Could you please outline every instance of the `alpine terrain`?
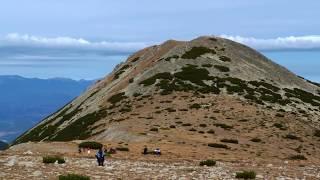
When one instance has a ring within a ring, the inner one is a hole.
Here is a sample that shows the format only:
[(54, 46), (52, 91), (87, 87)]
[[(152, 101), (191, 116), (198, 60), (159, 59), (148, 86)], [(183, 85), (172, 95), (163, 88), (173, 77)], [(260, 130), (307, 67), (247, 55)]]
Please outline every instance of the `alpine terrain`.
[[(320, 123), (319, 119), (320, 111), (320, 84), (309, 81), (294, 74), (285, 68), (273, 62), (256, 51), (244, 45), (225, 39), (217, 37), (200, 37), (190, 41), (178, 41), (170, 40), (160, 45), (152, 46), (139, 51), (132, 55), (123, 63), (117, 66), (113, 72), (95, 84), (83, 94), (16, 139), (15, 144), (11, 149), (26, 149), (28, 142), (42, 142), (30, 144), (40, 144), (52, 146), (52, 141), (58, 141), (77, 144), (81, 140), (97, 141), (109, 146), (128, 148), (130, 156), (120, 156), (123, 158), (136, 160), (147, 157), (141, 157), (142, 148), (146, 145), (151, 148), (159, 147), (163, 152), (162, 158), (172, 161), (185, 160), (196, 161), (212, 159), (227, 163), (244, 163), (234, 169), (261, 167), (258, 171), (264, 178), (272, 176), (306, 177), (306, 169), (313, 167), (315, 171), (308, 171), (310, 177), (315, 178), (319, 169), (320, 157)], [(198, 178), (211, 177), (203, 171), (204, 175)], [(290, 172), (285, 170), (288, 165), (292, 166)], [(272, 164), (278, 164), (274, 169)]]

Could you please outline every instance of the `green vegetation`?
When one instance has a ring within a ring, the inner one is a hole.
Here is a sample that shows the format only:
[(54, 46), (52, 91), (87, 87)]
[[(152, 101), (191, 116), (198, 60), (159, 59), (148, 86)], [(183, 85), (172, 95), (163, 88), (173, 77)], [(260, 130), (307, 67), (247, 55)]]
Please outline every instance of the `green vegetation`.
[(307, 160), (307, 158), (303, 155), (299, 155), (301, 154), (297, 155), (294, 155), (289, 157), (290, 160)]
[(229, 72), (230, 70), (228, 67), (219, 65), (214, 65), (214, 68), (218, 69), (220, 72)]
[(50, 140), (57, 141), (69, 141), (77, 139), (81, 140), (82, 139), (86, 139), (90, 137), (91, 135), (91, 131), (89, 127), (94, 124), (94, 123), (107, 116), (107, 112), (105, 110), (101, 110), (96, 112), (90, 113), (82, 117), (81, 117), (60, 131), (58, 131), (55, 137), (50, 138)]
[(44, 156), (43, 159), (43, 163), (48, 164), (58, 162), (58, 164), (63, 164), (65, 163), (65, 159), (63, 157), (59, 156)]
[(201, 105), (197, 103), (193, 103), (195, 104), (190, 105), (190, 109), (200, 109), (201, 107)]
[(229, 149), (229, 147), (227, 145), (215, 143), (209, 143), (208, 145), (209, 147), (218, 148)]
[(139, 60), (140, 58), (141, 57), (138, 57), (134, 58), (131, 62), (133, 63)]
[(127, 98), (127, 95), (126, 97), (124, 92), (120, 93), (119, 93), (112, 96), (108, 99), (108, 103), (109, 102), (113, 104), (117, 104), (116, 103), (121, 101), (122, 100)]
[(197, 67), (193, 65), (188, 65), (190, 66), (183, 67), (181, 72), (178, 72), (174, 74), (174, 78), (175, 77), (181, 80), (186, 80), (191, 81), (191, 82), (201, 86), (205, 85), (203, 82), (203, 80), (207, 80), (210, 79), (209, 75), (209, 71), (203, 68), (197, 68)]
[(226, 124), (221, 123), (217, 123), (213, 125), (217, 126), (215, 127), (219, 127), (226, 130), (229, 130), (233, 128), (234, 127)]
[(263, 141), (261, 139), (257, 138), (253, 138), (249, 141), (256, 142), (257, 143)]
[(209, 134), (215, 134), (215, 131), (211, 129), (206, 132)]
[(130, 67), (131, 66), (127, 64), (123, 66), (116, 72), (115, 71), (114, 78), (114, 79), (118, 79), (122, 73), (124, 73), (126, 69)]
[(239, 143), (238, 140), (234, 139), (222, 139), (219, 141), (226, 143), (238, 144)]
[(150, 131), (158, 132), (159, 131), (158, 128), (151, 128)]
[(196, 59), (196, 58), (201, 56), (202, 55), (207, 53), (216, 54), (215, 50), (204, 47), (192, 47), (192, 49), (186, 52), (184, 52), (186, 53), (182, 55), (181, 58), (186, 59)]
[(274, 123), (273, 126), (281, 130), (287, 130), (287, 129), (283, 124), (279, 123)]
[(228, 57), (224, 56), (220, 56), (219, 59), (224, 62), (231, 62), (231, 59)]
[(256, 177), (256, 173), (253, 171), (244, 171), (242, 172), (237, 172), (236, 174), (236, 178), (241, 179), (255, 179)]
[(87, 142), (83, 142), (78, 145), (79, 148), (84, 148), (95, 149), (99, 149), (103, 147), (104, 146), (100, 143), (92, 141), (85, 141)]
[(171, 80), (173, 78), (171, 74), (167, 72), (163, 72), (165, 73), (159, 73), (151, 77), (140, 82), (140, 84), (144, 84), (142, 85), (147, 86), (154, 84), (155, 83), (157, 79), (164, 79)]
[(164, 59), (166, 61), (170, 61), (172, 59), (178, 59), (180, 57), (177, 55), (173, 55)]
[(209, 159), (208, 160), (202, 161), (200, 162), (200, 166), (210, 166), (208, 167), (212, 166), (215, 166), (216, 165), (216, 161)]
[(300, 138), (295, 135), (291, 134), (286, 134), (288, 135), (284, 136), (284, 138), (294, 140), (299, 140)]
[(65, 175), (61, 175), (59, 176), (59, 180), (90, 180), (90, 177), (81, 175), (73, 174), (69, 174)]
[(286, 92), (285, 95), (286, 96), (289, 98), (292, 97), (299, 99), (303, 102), (308, 103), (314, 106), (320, 106), (320, 96), (317, 96), (309, 92), (307, 92), (303, 90), (295, 88), (292, 90), (286, 88), (282, 89)]
[(270, 90), (274, 92), (277, 92), (281, 89), (277, 87), (272, 85), (272, 84), (267, 83), (262, 81), (249, 81), (249, 85), (250, 84), (256, 87), (263, 87)]
[(182, 124), (182, 126), (191, 126), (193, 125), (189, 123), (186, 123)]
[(314, 135), (314, 136), (319, 137), (320, 137), (320, 130), (315, 130)]
[(202, 67), (206, 67), (209, 68), (213, 66), (212, 64), (202, 64)]
[(217, 38), (209, 38), (209, 40), (216, 42), (218, 41)]

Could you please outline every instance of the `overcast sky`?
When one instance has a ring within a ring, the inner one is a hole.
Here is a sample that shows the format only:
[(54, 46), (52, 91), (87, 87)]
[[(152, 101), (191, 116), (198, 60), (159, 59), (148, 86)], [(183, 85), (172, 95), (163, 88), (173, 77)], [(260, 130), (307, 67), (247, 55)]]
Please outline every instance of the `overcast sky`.
[[(17, 74), (27, 76), (45, 77), (62, 76), (77, 78), (95, 78), (100, 77), (111, 71), (114, 65), (125, 59), (127, 55), (143, 47), (170, 39), (189, 40), (201, 35), (219, 35), (248, 45), (259, 50), (277, 51), (282, 50), (320, 50), (320, 21), (319, 0), (222, 0), (161, 0), (157, 1), (145, 0), (26, 0), (2, 0), (0, 6), (0, 74)], [(84, 67), (89, 68), (86, 74), (80, 74)], [(91, 70), (94, 74), (90, 74)]]

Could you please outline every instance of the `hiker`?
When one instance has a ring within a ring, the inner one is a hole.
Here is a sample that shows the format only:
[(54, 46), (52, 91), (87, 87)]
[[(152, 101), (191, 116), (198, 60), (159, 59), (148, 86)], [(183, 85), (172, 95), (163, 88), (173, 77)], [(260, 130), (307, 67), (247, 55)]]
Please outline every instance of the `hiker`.
[(146, 155), (148, 154), (148, 149), (146, 145), (143, 150), (143, 154)]
[(155, 154), (160, 156), (161, 154), (161, 152), (159, 148), (156, 148), (154, 151)]
[(96, 154), (97, 162), (98, 162), (98, 166), (104, 166), (105, 154), (103, 150), (103, 148), (100, 148)]

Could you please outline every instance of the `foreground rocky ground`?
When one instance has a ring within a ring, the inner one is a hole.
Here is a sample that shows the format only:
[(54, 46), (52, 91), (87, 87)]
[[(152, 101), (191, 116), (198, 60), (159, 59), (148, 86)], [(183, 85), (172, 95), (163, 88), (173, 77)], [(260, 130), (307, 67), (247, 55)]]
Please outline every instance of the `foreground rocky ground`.
[(145, 156), (141, 155), (131, 156), (131, 152), (119, 152), (108, 159), (104, 167), (98, 167), (94, 158), (94, 151), (90, 154), (84, 153), (80, 155), (76, 153), (76, 148), (69, 144), (55, 144), (55, 152), (59, 151), (66, 159), (66, 164), (42, 164), (42, 157), (47, 154), (55, 154), (52, 149), (52, 146), (44, 145), (31, 144), (18, 147), (14, 147), (9, 150), (0, 153), (0, 179), (56, 179), (60, 174), (75, 173), (89, 176), (93, 179), (234, 179), (236, 172), (244, 170), (254, 170), (257, 174), (257, 179), (320, 179), (320, 165), (301, 161), (287, 161), (267, 162), (247, 160), (231, 161), (218, 161), (216, 166), (212, 167), (199, 166), (199, 159), (185, 158), (175, 159), (165, 154), (160, 157), (149, 155)]

